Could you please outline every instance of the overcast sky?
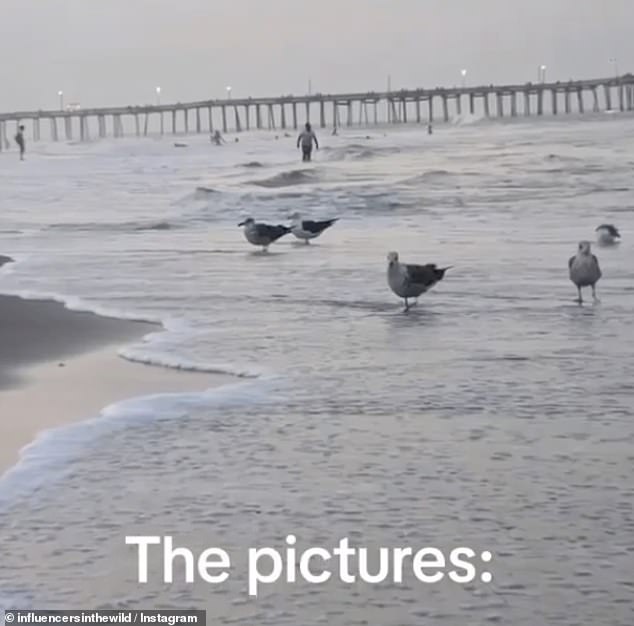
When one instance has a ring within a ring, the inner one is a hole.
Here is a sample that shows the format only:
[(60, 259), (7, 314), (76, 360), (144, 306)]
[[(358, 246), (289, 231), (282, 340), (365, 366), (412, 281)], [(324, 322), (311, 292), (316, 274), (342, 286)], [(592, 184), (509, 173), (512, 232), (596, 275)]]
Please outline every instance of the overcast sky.
[(537, 79), (537, 65), (546, 64), (548, 80), (605, 76), (615, 72), (609, 59), (617, 57), (619, 71), (634, 71), (634, 0), (0, 0), (0, 110), (57, 108), (59, 89), (64, 91), (66, 102), (79, 102), (84, 106), (154, 103), (156, 85), (162, 88), (162, 102), (224, 97), (226, 85), (232, 85), (234, 97), (306, 93), (310, 77), (314, 91), (330, 92), (384, 89), (390, 73), (393, 88), (460, 84), (460, 69), (467, 68), (469, 83), (524, 82)]

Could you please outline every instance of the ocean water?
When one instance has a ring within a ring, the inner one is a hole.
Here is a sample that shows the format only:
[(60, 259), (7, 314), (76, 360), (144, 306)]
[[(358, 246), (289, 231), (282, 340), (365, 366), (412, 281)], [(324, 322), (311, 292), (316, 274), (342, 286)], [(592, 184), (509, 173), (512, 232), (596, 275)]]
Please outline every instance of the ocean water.
[[(35, 146), (23, 164), (12, 154), (0, 154), (0, 251), (19, 260), (0, 274), (0, 292), (60, 298), (71, 307), (164, 322), (167, 330), (123, 349), (122, 357), (148, 364), (234, 373), (235, 383), (217, 390), (139, 398), (112, 407), (80, 424), (46, 433), (24, 452), (21, 463), (0, 479), (0, 605), (45, 608), (206, 608), (210, 624), (411, 626), (423, 624), (603, 625), (629, 626), (633, 623), (634, 451), (634, 186), (634, 118), (620, 115), (440, 126), (431, 137), (415, 127), (347, 130), (337, 138), (324, 134), (313, 164), (300, 164), (293, 137), (254, 133), (217, 148), (202, 137), (187, 137), (187, 148), (176, 148), (172, 138)], [(491, 551), (492, 582), (422, 584), (410, 576), (401, 584), (264, 584), (257, 600), (247, 595), (246, 548), (270, 545), (284, 550), (286, 534), (296, 534), (299, 547), (334, 547), (343, 536), (357, 546), (470, 548)], [(172, 535), (176, 543), (197, 550), (220, 545), (232, 555), (231, 577), (224, 585), (182, 583), (182, 567), (174, 584), (164, 584), (154, 555), (149, 583), (136, 583), (136, 555), (125, 535)], [(604, 272), (598, 288), (601, 304), (579, 306), (567, 273), (567, 258), (605, 221), (618, 225), (624, 241), (613, 249), (595, 249)], [(284, 237), (265, 256), (247, 244), (236, 224), (246, 216), (281, 224), (296, 210), (312, 218), (340, 217), (340, 221), (309, 247)], [(407, 315), (386, 284), (386, 253), (396, 249), (403, 260), (455, 266)]]

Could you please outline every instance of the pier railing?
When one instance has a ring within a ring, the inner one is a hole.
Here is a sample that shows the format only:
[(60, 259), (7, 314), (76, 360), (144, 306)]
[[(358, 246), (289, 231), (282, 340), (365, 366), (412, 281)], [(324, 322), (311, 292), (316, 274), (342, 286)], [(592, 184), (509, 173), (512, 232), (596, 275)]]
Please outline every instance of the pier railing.
[(29, 125), (33, 141), (41, 140), (41, 121), (48, 121), (51, 141), (79, 139), (84, 142), (96, 137), (122, 137), (126, 134), (145, 136), (152, 134), (209, 133), (219, 129), (224, 132), (257, 129), (281, 130), (297, 129), (305, 120), (324, 128), (356, 125), (422, 123), (430, 124), (439, 119), (446, 122), (466, 114), (493, 117), (596, 113), (607, 110), (634, 111), (634, 75), (630, 74), (605, 78), (560, 82), (405, 89), (395, 91), (327, 94), (318, 93), (309, 95), (205, 100), (185, 103), (62, 110), (22, 111), (0, 114), (0, 151), (10, 145), (9, 136), (21, 124)]

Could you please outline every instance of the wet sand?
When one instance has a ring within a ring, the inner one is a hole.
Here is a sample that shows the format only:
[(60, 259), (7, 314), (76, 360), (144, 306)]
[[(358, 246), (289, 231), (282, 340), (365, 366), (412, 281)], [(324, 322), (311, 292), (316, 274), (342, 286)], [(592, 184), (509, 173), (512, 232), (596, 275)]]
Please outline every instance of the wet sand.
[[(0, 437), (0, 475), (19, 459), (19, 450), (34, 440), (39, 432), (72, 422), (97, 416), (104, 407), (126, 399), (151, 394), (204, 390), (230, 381), (228, 376), (183, 372), (128, 362), (117, 355), (117, 349), (162, 328), (158, 325), (97, 316), (91, 313), (70, 311), (59, 303), (41, 300), (25, 300), (17, 297), (0, 295)], [(9, 261), (6, 257), (0, 257), (0, 265)]]

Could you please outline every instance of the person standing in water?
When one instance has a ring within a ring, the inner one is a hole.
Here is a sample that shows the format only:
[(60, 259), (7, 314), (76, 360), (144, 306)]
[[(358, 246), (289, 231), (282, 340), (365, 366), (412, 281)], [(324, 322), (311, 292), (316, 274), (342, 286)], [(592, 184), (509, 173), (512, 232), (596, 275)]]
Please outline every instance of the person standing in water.
[(24, 160), (25, 146), (24, 130), (24, 126), (20, 125), (17, 132), (15, 136), (15, 141), (19, 147), (20, 153), (20, 160)]
[(211, 141), (217, 145), (219, 146), (223, 143), (227, 143), (226, 142), (222, 136), (221, 137), (220, 131), (216, 130), (211, 137)]
[(299, 136), (297, 142), (297, 147), (299, 148), (301, 143), (302, 155), (302, 161), (310, 161), (312, 152), (313, 141), (317, 150), (319, 149), (318, 141), (314, 132), (311, 127), (310, 123), (305, 123), (305, 129)]

